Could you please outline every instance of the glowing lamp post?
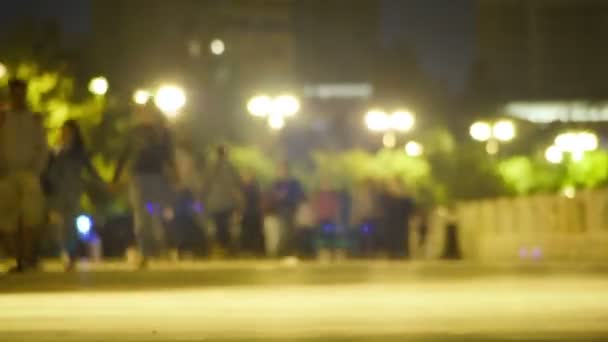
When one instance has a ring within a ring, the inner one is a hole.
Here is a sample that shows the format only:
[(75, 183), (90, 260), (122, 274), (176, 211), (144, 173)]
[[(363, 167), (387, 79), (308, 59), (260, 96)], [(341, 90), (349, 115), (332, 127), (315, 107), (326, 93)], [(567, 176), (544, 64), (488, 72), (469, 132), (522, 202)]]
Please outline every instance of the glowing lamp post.
[(133, 98), (133, 102), (139, 105), (146, 105), (152, 96), (152, 95), (149, 91), (141, 89), (134, 91)]
[(294, 95), (281, 95), (276, 97), (272, 97), (267, 95), (259, 95), (250, 99), (247, 104), (247, 109), (250, 114), (251, 115), (258, 118), (267, 119), (269, 128), (273, 130), (280, 130), (284, 127), (287, 118), (295, 116), (300, 111), (300, 102)]
[(93, 94), (98, 96), (102, 96), (106, 94), (109, 88), (109, 84), (106, 78), (101, 76), (94, 78), (90, 80), (88, 87), (89, 91)]
[(558, 135), (554, 140), (554, 144), (545, 150), (545, 158), (551, 163), (558, 164), (563, 162), (565, 154), (570, 154), (571, 160), (577, 162), (582, 160), (586, 152), (595, 151), (599, 146), (599, 140), (596, 134), (591, 132), (566, 132)]
[(185, 91), (180, 87), (173, 85), (162, 85), (157, 91), (154, 97), (154, 102), (157, 107), (168, 117), (176, 117), (186, 104), (186, 100), (187, 102)]
[(402, 133), (409, 132), (413, 127), (415, 123), (415, 117), (411, 112), (403, 110), (396, 111), (390, 114), (382, 110), (371, 110), (366, 113), (364, 120), (367, 129), (373, 132), (383, 133), (383, 139), (382, 137), (383, 145), (387, 148), (394, 148), (397, 143), (397, 133)]
[(499, 152), (500, 143), (506, 143), (512, 141), (516, 136), (516, 128), (514, 123), (509, 120), (500, 120), (492, 124), (487, 122), (479, 121), (472, 124), (469, 129), (469, 133), (472, 139), (477, 141), (486, 143), (486, 150), (488, 154), (494, 155)]

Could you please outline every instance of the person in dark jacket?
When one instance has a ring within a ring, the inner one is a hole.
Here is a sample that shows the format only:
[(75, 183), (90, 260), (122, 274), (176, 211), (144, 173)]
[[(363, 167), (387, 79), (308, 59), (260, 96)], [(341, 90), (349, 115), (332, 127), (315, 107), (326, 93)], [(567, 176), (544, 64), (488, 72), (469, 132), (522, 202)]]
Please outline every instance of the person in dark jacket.
[(409, 221), (412, 215), (414, 208), (414, 201), (407, 195), (403, 186), (398, 178), (393, 178), (387, 182), (382, 199), (383, 215), (382, 220), (384, 243), (385, 250), (390, 258), (405, 258), (409, 257)]
[(241, 243), (241, 247), (244, 252), (250, 253), (257, 257), (263, 256), (265, 252), (265, 244), (263, 230), (262, 196), (258, 182), (252, 172), (245, 172), (243, 175), (243, 188), (244, 206), (242, 214)]
[(74, 269), (78, 236), (75, 225), (75, 221), (80, 209), (80, 201), (87, 181), (90, 180), (103, 185), (103, 181), (91, 162), (78, 123), (74, 120), (67, 120), (61, 128), (59, 149), (51, 155), (46, 179), (48, 183), (47, 191), (49, 207), (52, 219), (52, 223), (56, 224), (56, 236), (64, 258), (66, 271), (70, 271)]

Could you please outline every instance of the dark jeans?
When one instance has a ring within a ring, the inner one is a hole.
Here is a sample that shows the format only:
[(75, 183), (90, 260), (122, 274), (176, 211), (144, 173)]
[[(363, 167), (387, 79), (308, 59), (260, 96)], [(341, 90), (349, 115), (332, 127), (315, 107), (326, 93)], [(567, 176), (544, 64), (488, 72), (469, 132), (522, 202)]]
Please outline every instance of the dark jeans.
[(19, 227), (17, 231), (8, 233), (0, 234), (0, 242), (6, 254), (15, 257), (18, 267), (23, 269), (24, 268), (36, 267), (37, 263), (36, 246), (37, 248), (37, 229), (30, 227)]
[(257, 213), (247, 213), (243, 216), (241, 232), (241, 250), (252, 253), (257, 256), (263, 256), (265, 252), (265, 243), (263, 231), (263, 223), (261, 213)]
[(215, 224), (216, 231), (215, 236), (216, 240), (221, 247), (227, 251), (231, 251), (232, 249), (230, 231), (231, 222), (233, 211), (232, 209), (222, 211), (212, 214), (213, 219)]

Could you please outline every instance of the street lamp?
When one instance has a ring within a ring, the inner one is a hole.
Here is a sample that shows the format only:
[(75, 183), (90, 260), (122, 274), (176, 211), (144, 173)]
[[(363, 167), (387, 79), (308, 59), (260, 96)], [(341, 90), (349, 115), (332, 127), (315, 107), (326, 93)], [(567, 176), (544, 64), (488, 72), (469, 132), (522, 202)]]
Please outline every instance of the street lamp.
[(424, 150), (422, 144), (419, 143), (415, 141), (409, 141), (405, 146), (405, 151), (408, 156), (413, 157), (417, 157), (422, 156)]
[(553, 145), (546, 149), (545, 153), (545, 157), (547, 161), (553, 164), (558, 164), (562, 162), (563, 160), (563, 151), (558, 147), (554, 145)]
[(274, 97), (266, 95), (260, 95), (252, 97), (247, 104), (247, 110), (252, 116), (262, 118), (267, 118), (269, 127), (273, 130), (279, 130), (284, 127), (286, 118), (296, 115), (299, 111), (301, 106), (298, 98), (292, 95), (284, 94)]
[(375, 109), (367, 112), (364, 118), (365, 125), (371, 132), (380, 132), (384, 133), (382, 141), (384, 146), (387, 148), (394, 148), (397, 143), (397, 137), (396, 132), (407, 132), (411, 130), (415, 123), (415, 117), (411, 112), (404, 110), (399, 110), (390, 114), (380, 109)]
[(184, 90), (180, 87), (173, 85), (162, 85), (157, 91), (154, 98), (154, 103), (163, 113), (169, 117), (175, 117), (179, 112), (186, 104), (186, 95)]
[(486, 142), (486, 152), (489, 154), (494, 155), (498, 153), (500, 148), (500, 143), (510, 142), (516, 137), (516, 128), (514, 123), (509, 120), (500, 120), (492, 124), (482, 121), (477, 121), (470, 126), (469, 131), (470, 136), (475, 140), (481, 142)]
[(492, 132), (493, 136), (498, 140), (503, 142), (507, 142), (513, 140), (516, 134), (515, 126), (512, 121), (506, 120), (500, 120), (493, 125)]
[(152, 95), (149, 91), (141, 89), (134, 91), (133, 98), (133, 102), (139, 105), (143, 105), (147, 104)]
[(99, 76), (90, 80), (88, 87), (89, 91), (93, 94), (95, 95), (102, 96), (106, 94), (109, 88), (109, 84), (106, 78), (101, 76)]
[(599, 140), (596, 134), (591, 132), (581, 131), (583, 132), (568, 132), (560, 134), (555, 138), (553, 148), (554, 151), (559, 151), (561, 154), (566, 153), (570, 153), (572, 160), (576, 161), (580, 161), (584, 158), (584, 154), (587, 152), (596, 150), (599, 146)]

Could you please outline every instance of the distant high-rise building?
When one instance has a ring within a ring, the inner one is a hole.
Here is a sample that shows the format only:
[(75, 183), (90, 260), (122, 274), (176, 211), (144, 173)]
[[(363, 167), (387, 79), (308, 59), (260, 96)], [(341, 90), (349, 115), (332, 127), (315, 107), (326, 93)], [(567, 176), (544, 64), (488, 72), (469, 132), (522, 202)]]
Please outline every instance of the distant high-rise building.
[(478, 0), (477, 5), (477, 53), (484, 81), (493, 88), (497, 97), (504, 100), (521, 99), (553, 99), (606, 98), (608, 94), (608, 83), (605, 79), (608, 75), (608, 46), (603, 42), (608, 35), (608, 0)]
[(220, 82), (229, 80), (245, 91), (258, 88), (290, 85), (293, 81), (293, 42), (291, 30), (290, 0), (269, 0), (259, 1), (237, 0), (183, 0), (170, 2), (163, 0), (95, 0), (93, 4), (94, 56), (101, 70), (127, 87), (136, 87), (164, 80), (214, 80)]

